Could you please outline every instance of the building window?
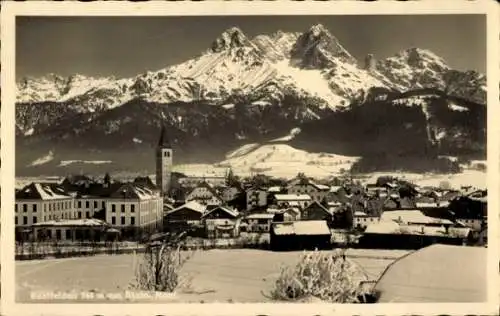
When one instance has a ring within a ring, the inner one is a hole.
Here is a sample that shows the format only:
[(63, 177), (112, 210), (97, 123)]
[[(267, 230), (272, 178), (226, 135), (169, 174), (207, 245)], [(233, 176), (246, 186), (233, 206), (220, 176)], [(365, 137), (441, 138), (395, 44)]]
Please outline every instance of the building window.
[(86, 213), (86, 218), (90, 218), (90, 213), (88, 210)]
[(114, 204), (112, 204), (112, 212), (116, 212), (116, 205)]
[(18, 219), (16, 215), (15, 220), (15, 225), (18, 225)]
[(121, 225), (125, 225), (125, 217), (121, 217)]
[(37, 212), (37, 205), (35, 204), (33, 204), (33, 212)]
[(169, 151), (165, 151), (164, 153), (164, 157), (170, 157), (170, 152)]
[(23, 212), (27, 212), (27, 204), (23, 204)]
[(23, 225), (27, 225), (28, 223), (28, 217), (27, 216), (23, 216)]
[(105, 202), (103, 200), (102, 204), (102, 208), (105, 208)]
[(33, 224), (36, 224), (37, 222), (37, 218), (35, 215), (33, 218)]
[(78, 208), (81, 208), (82, 206), (82, 205), (81, 201), (78, 201)]
[(90, 205), (89, 201), (86, 201), (85, 206), (87, 208), (91, 207), (90, 206)]
[(116, 218), (113, 216), (111, 219), (112, 225), (115, 225), (116, 223)]
[(72, 239), (71, 234), (71, 230), (67, 229), (65, 235), (67, 236), (65, 236), (67, 240), (71, 240)]
[(82, 217), (82, 212), (80, 211), (78, 211), (78, 219), (81, 219)]
[(15, 204), (15, 212), (18, 212), (18, 204)]
[(121, 206), (121, 212), (124, 213), (125, 213), (125, 206), (123, 203)]
[(131, 225), (135, 225), (135, 217), (131, 217), (130, 220)]
[(133, 203), (131, 206), (131, 212), (134, 213), (135, 211), (135, 206)]
[(97, 208), (98, 206), (98, 202), (96, 201), (94, 201), (94, 208)]

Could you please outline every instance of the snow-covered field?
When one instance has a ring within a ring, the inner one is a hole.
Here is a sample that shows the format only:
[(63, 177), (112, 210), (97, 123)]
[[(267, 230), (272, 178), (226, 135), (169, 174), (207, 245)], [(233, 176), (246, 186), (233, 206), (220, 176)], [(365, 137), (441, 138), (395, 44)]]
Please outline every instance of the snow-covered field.
[[(183, 268), (182, 275), (191, 278), (191, 289), (177, 293), (175, 302), (263, 302), (270, 301), (261, 292), (268, 293), (271, 289), (274, 281), (278, 276), (282, 265), (295, 265), (302, 252), (273, 252), (261, 250), (241, 249), (215, 250), (197, 252), (186, 264)], [(25, 302), (30, 301), (29, 292), (71, 292), (122, 293), (127, 290), (129, 284), (133, 279), (134, 255), (100, 256), (49, 260), (16, 262), (16, 300)], [(347, 256), (360, 266), (370, 280), (377, 280), (387, 266), (396, 259), (406, 254), (406, 251), (394, 250), (375, 250), (353, 249), (347, 251)]]

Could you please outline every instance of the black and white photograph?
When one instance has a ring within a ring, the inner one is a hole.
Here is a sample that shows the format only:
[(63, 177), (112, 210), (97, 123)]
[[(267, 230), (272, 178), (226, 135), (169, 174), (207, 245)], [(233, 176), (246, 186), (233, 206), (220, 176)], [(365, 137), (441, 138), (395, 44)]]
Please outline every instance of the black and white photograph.
[(486, 13), (394, 14), (332, 14), (245, 14), (91, 15), (16, 15), (12, 95), (15, 120), (10, 141), (15, 142), (15, 187), (3, 187), (15, 193), (13, 205), (2, 204), (10, 219), (15, 303), (77, 303), (81, 304), (152, 303), (323, 303), (343, 304), (416, 303), (488, 303), (488, 244), (488, 217), (489, 159), (487, 155), (488, 79), (488, 18)]

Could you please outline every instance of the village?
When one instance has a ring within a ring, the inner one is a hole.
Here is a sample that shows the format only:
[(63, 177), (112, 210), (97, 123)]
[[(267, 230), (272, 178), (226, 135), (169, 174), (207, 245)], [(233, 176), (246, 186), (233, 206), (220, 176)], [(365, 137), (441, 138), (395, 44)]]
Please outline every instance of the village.
[(379, 177), (375, 183), (364, 183), (348, 175), (319, 180), (312, 179), (299, 172), (293, 180), (276, 179), (260, 174), (247, 178), (239, 178), (229, 167), (225, 174), (191, 177), (172, 171), (173, 150), (163, 127), (156, 152), (156, 185), (148, 175), (127, 181), (116, 180), (107, 174), (98, 179), (83, 175), (71, 175), (56, 183), (33, 182), (16, 191), (15, 217), (16, 241), (20, 244), (27, 242), (51, 242), (62, 243), (124, 241), (144, 243), (158, 235), (183, 232), (194, 242), (213, 246), (254, 247), (275, 250), (329, 249), (341, 246), (390, 249), (417, 249), (436, 243), (458, 245), (487, 245), (487, 191), (470, 187), (452, 188), (445, 183), (437, 187), (419, 186), (407, 180), (390, 176)]

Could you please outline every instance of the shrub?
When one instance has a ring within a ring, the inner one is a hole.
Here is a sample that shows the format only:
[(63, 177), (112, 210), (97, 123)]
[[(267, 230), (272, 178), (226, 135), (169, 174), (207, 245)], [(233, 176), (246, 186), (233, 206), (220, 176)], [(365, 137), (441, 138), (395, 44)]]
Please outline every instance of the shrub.
[(357, 265), (346, 258), (344, 251), (339, 250), (332, 252), (304, 252), (298, 263), (295, 267), (283, 267), (279, 276), (269, 296), (272, 300), (289, 301), (297, 301), (313, 298), (332, 303), (358, 303), (363, 294), (360, 282), (366, 278), (363, 272)]
[(135, 267), (135, 281), (129, 286), (133, 289), (144, 291), (153, 291), (172, 292), (176, 289), (182, 286), (189, 286), (189, 279), (183, 279), (180, 274), (181, 269), (184, 265), (192, 256), (194, 252), (181, 251), (181, 243), (163, 242), (161, 243), (153, 243), (147, 247), (139, 263)]

